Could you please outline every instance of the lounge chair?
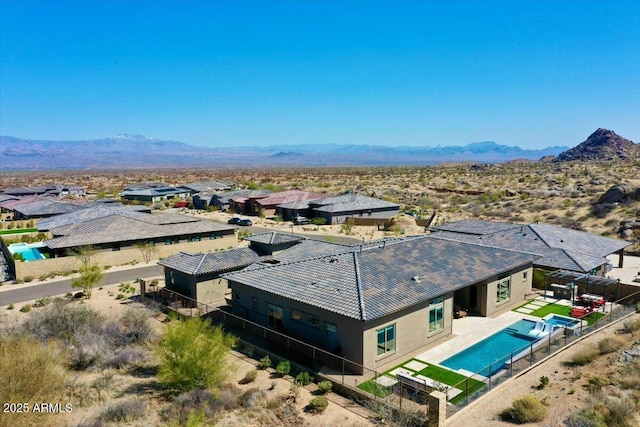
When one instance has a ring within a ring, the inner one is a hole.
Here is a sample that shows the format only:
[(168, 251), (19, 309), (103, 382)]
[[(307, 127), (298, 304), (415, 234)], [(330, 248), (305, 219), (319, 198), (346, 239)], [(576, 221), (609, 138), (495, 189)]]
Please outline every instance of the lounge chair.
[(529, 335), (534, 336), (538, 336), (543, 329), (546, 322), (538, 321), (535, 325), (528, 333)]

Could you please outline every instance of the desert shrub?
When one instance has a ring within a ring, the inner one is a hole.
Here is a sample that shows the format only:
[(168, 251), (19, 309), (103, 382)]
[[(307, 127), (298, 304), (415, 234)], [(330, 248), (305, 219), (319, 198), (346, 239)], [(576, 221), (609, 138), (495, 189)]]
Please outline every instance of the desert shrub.
[(315, 225), (325, 225), (327, 222), (326, 218), (320, 217), (316, 217), (311, 220), (311, 223)]
[(145, 343), (153, 340), (156, 335), (149, 321), (149, 315), (144, 311), (131, 309), (124, 312), (120, 319), (116, 322), (111, 322), (107, 329), (110, 331), (110, 338), (114, 340), (113, 345), (117, 347), (135, 344)]
[(27, 313), (31, 311), (32, 306), (29, 304), (25, 304), (25, 305), (21, 307), (20, 312)]
[(34, 306), (35, 307), (43, 307), (47, 305), (51, 302), (51, 299), (48, 297), (44, 297), (35, 301)]
[(251, 408), (256, 406), (259, 401), (263, 400), (266, 396), (266, 391), (260, 390), (256, 387), (252, 387), (244, 392), (239, 398), (238, 401), (241, 406), (247, 408)]
[(32, 276), (25, 276), (24, 278), (24, 282), (28, 283), (34, 280), (34, 277)]
[(161, 416), (164, 421), (176, 423), (179, 425), (186, 425), (189, 418), (195, 413), (203, 413), (205, 417), (214, 415), (216, 411), (216, 400), (214, 395), (210, 391), (201, 389), (196, 389), (179, 395), (161, 412)]
[(266, 355), (266, 356), (259, 360), (258, 368), (261, 369), (267, 369), (271, 367), (272, 363), (268, 355)]
[(86, 419), (75, 425), (74, 427), (106, 427), (107, 423), (99, 419)]
[(607, 401), (605, 409), (605, 420), (607, 427), (630, 427), (635, 424), (634, 421), (636, 413), (632, 404), (627, 399), (611, 399)]
[(602, 355), (614, 352), (618, 350), (623, 346), (624, 342), (620, 338), (616, 337), (608, 337), (599, 341), (598, 344), (599, 351)]
[(569, 360), (568, 364), (574, 366), (583, 366), (592, 362), (598, 357), (599, 353), (594, 349), (585, 349), (573, 355), (573, 357)]
[(220, 326), (212, 327), (208, 321), (195, 317), (176, 324), (168, 329), (157, 347), (157, 354), (160, 360), (160, 366), (158, 374), (159, 380), (166, 388), (176, 391), (186, 391), (201, 388), (216, 388), (226, 380), (230, 367), (226, 360), (226, 356), (235, 341), (234, 337), (225, 333)]
[(134, 366), (142, 366), (148, 359), (148, 354), (143, 348), (129, 347), (117, 351), (112, 357), (108, 358), (104, 364), (106, 367), (110, 367), (118, 369)]
[(306, 371), (302, 372), (300, 372), (296, 377), (296, 383), (297, 383), (302, 386), (305, 386), (309, 384), (313, 381), (313, 377)]
[(640, 329), (640, 320), (638, 320), (628, 319), (623, 322), (623, 328), (624, 332), (630, 333), (631, 335)]
[(595, 394), (601, 391), (602, 387), (608, 384), (608, 380), (595, 376), (597, 377), (590, 378), (587, 385), (588, 389), (591, 394)]
[(118, 293), (116, 297), (116, 299), (120, 300), (125, 298), (125, 295), (122, 293)]
[(549, 378), (546, 376), (541, 376), (539, 380), (539, 383), (536, 388), (539, 390), (543, 390), (545, 388), (549, 385)]
[(600, 412), (593, 410), (580, 410), (569, 415), (569, 416), (565, 421), (565, 425), (568, 427), (607, 427), (604, 417)]
[(78, 370), (82, 370), (101, 365), (112, 352), (104, 336), (90, 332), (86, 332), (76, 336), (69, 349), (69, 363), (72, 368)]
[(89, 331), (100, 331), (104, 322), (103, 317), (96, 311), (85, 306), (75, 306), (67, 304), (62, 301), (57, 301), (52, 304), (48, 305), (44, 310), (34, 313), (25, 321), (24, 326), (25, 331), (32, 334), (42, 341), (46, 341), (53, 338), (61, 340), (65, 343), (69, 343), (74, 340), (74, 336), (83, 334)]
[(533, 422), (541, 422), (546, 416), (546, 408), (539, 400), (534, 397), (529, 395), (525, 395), (515, 399), (514, 400), (511, 407), (506, 409), (500, 414), (502, 419), (508, 422), (512, 422), (517, 424), (521, 424)]
[[(65, 389), (65, 375), (60, 366), (62, 354), (55, 344), (42, 345), (34, 337), (22, 336), (10, 336), (0, 339), (0, 391), (0, 402), (57, 402)], [(17, 427), (39, 425), (44, 425), (48, 414), (30, 412), (28, 413), (3, 413), (0, 417), (3, 425)]]
[(8, 305), (7, 310), (13, 310), (15, 307), (16, 306), (12, 303)]
[(256, 370), (249, 370), (245, 375), (239, 382), (241, 384), (247, 384), (253, 382), (257, 377), (258, 371)]
[(125, 422), (130, 422), (138, 419), (144, 416), (146, 411), (147, 405), (144, 400), (137, 398), (134, 398), (125, 400), (109, 405), (100, 415), (100, 419), (109, 422), (116, 422), (120, 423)]
[(327, 398), (323, 396), (313, 397), (305, 409), (309, 412), (312, 413), (320, 413), (324, 411), (328, 407), (328, 403), (329, 403)]
[(332, 389), (332, 382), (330, 381), (322, 381), (318, 383), (318, 388), (320, 393), (324, 394), (329, 393)]
[(290, 367), (290, 363), (287, 359), (283, 361), (279, 362), (276, 368), (276, 373), (279, 377), (283, 377), (288, 374), (289, 374), (291, 366)]

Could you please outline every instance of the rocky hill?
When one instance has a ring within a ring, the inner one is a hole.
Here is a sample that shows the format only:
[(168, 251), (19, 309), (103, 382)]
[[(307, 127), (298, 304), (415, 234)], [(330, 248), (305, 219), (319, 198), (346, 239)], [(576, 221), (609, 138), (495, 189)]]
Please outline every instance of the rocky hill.
[(633, 142), (618, 135), (613, 131), (600, 128), (593, 133), (583, 142), (571, 149), (558, 155), (554, 162), (562, 162), (578, 160), (584, 161), (601, 160), (628, 160), (640, 158), (640, 145)]

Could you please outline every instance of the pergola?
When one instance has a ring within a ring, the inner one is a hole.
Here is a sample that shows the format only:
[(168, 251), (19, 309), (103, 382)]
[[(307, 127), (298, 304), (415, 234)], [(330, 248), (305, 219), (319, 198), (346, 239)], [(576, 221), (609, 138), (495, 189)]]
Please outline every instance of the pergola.
[(565, 270), (556, 270), (545, 274), (545, 299), (548, 286), (550, 282), (552, 287), (559, 287), (571, 291), (571, 300), (575, 303), (575, 297), (580, 293), (585, 293), (589, 294), (593, 292), (602, 296), (605, 301), (609, 301), (609, 287), (615, 285), (615, 300), (619, 299), (620, 287), (619, 288), (620, 280), (616, 279)]

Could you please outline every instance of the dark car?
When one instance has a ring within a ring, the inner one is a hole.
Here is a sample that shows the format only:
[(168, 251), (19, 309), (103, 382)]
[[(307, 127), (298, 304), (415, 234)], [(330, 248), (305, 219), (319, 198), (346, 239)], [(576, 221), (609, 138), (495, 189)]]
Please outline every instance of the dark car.
[(229, 224), (238, 224), (242, 221), (241, 218), (236, 217), (232, 217), (226, 222)]
[(249, 219), (241, 219), (237, 224), (241, 226), (252, 226), (253, 224), (251, 220)]

